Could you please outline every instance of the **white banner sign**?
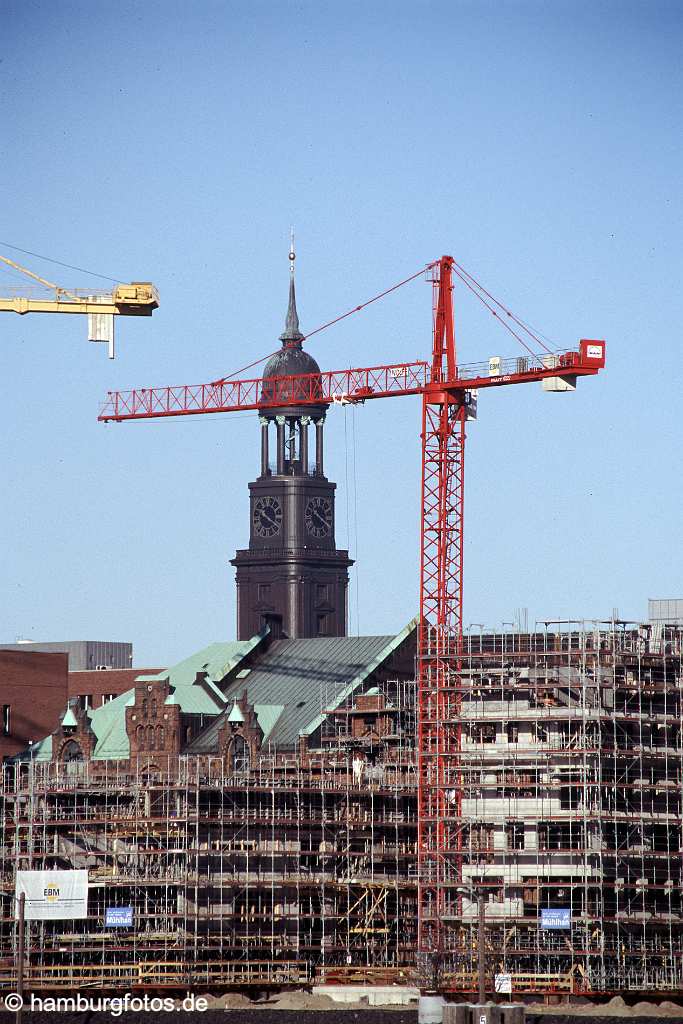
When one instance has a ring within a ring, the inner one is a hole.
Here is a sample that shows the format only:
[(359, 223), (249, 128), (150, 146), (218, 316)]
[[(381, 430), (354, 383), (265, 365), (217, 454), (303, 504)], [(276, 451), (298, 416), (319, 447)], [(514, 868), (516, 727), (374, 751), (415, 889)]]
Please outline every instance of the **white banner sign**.
[(88, 870), (35, 870), (33, 871), (16, 871), (16, 892), (17, 900), (21, 893), (25, 893), (25, 920), (66, 919), (87, 918)]

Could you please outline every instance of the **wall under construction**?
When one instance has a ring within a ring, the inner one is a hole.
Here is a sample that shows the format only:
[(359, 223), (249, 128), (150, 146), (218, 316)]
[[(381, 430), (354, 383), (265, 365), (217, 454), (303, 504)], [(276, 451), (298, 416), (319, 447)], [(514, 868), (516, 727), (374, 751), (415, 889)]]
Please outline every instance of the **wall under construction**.
[[(537, 634), (470, 637), (461, 678), (461, 788), (453, 797), (459, 804), (462, 855), (453, 865), (461, 885), (454, 887), (449, 931), (454, 965), (471, 969), (475, 932), (466, 928), (478, 911), (471, 896), (484, 897), (488, 958), (496, 970), (512, 973), (517, 988), (600, 991), (681, 989), (682, 985), (683, 921), (681, 914), (681, 788), (683, 757), (681, 738), (681, 633), (675, 628), (636, 627), (625, 623), (553, 623)], [(569, 910), (570, 928), (543, 927), (543, 917), (556, 925), (559, 915), (541, 912)], [(471, 897), (458, 895), (470, 887)]]
[[(410, 710), (399, 703), (406, 684), (388, 683), (388, 693), (365, 698), (370, 716), (393, 723), (382, 745), (385, 758), (372, 768), (344, 747), (353, 734), (345, 716), (328, 726), (331, 751), (302, 755), (262, 754), (256, 765), (228, 771), (223, 757), (182, 757), (171, 771), (153, 773), (97, 763), (12, 765), (5, 769), (2, 811), (2, 943), (7, 985), (12, 975), (14, 872), (16, 868), (88, 868), (90, 917), (84, 921), (36, 922), (30, 926), (27, 984), (33, 987), (275, 986), (308, 984), (325, 977), (325, 969), (358, 967), (371, 978), (406, 977), (416, 943), (416, 888), (410, 865), (414, 859), (416, 814), (413, 752), (404, 748)], [(134, 907), (134, 929), (105, 929), (105, 907)], [(372, 709), (391, 704), (381, 717)]]
[[(323, 980), (408, 979), (415, 962), (417, 898), (414, 685), (396, 682), (355, 695), (342, 708), (328, 707), (319, 751), (264, 751), (248, 765), (228, 764), (224, 757), (185, 756), (158, 773), (110, 763), (7, 765), (1, 805), (2, 985), (11, 988), (15, 968), (14, 873), (17, 868), (88, 868), (90, 886), (89, 918), (81, 921), (35, 922), (29, 926), (27, 985), (31, 988), (299, 985)], [(463, 656), (458, 731), (461, 769), (452, 796), (449, 902), (441, 911), (447, 938), (438, 966), (449, 988), (471, 992), (476, 986), (478, 900), (484, 900), (487, 971), (512, 974), (513, 992), (591, 992), (683, 990), (681, 885), (683, 748), (681, 735), (682, 633), (674, 627), (574, 622), (546, 624), (539, 632), (470, 635)], [(133, 906), (135, 925), (129, 929), (104, 928), (104, 911), (109, 906)], [(569, 910), (570, 928), (545, 927), (562, 919)]]

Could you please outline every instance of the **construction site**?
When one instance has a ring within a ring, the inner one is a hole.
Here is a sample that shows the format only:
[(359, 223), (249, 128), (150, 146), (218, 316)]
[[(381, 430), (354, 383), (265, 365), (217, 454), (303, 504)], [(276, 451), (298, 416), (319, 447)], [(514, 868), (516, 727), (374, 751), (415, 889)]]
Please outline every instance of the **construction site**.
[[(306, 739), (285, 749), (249, 741), (248, 677), (224, 688), (233, 703), (205, 729), (204, 753), (173, 755), (159, 751), (115, 761), (75, 755), (81, 724), (61, 727), (71, 738), (48, 757), (14, 761), (4, 767), (1, 812), (3, 986), (13, 983), (16, 929), (14, 902), (16, 869), (86, 868), (90, 887), (86, 920), (27, 923), (25, 982), (33, 989), (238, 988), (250, 991), (335, 982), (417, 982), (417, 857), (416, 681), (371, 674), (343, 700), (323, 680), (318, 684), (319, 725)], [(683, 918), (681, 910), (682, 631), (680, 626), (580, 621), (546, 624), (534, 631), (467, 635), (451, 712), (457, 732), (457, 768), (448, 792), (446, 904), (439, 908), (445, 939), (437, 966), (443, 988), (464, 994), (476, 990), (479, 901), (483, 902), (487, 988), (493, 992), (494, 974), (511, 974), (513, 992), (569, 995), (683, 990)], [(105, 909), (133, 907), (134, 928), (104, 928)], [(153, 698), (162, 681), (136, 688), (135, 705)], [(569, 913), (569, 928), (547, 928), (547, 914)], [(414, 648), (414, 630), (403, 643)]]
[[(259, 379), (226, 378), (204, 385), (108, 392), (99, 417), (103, 422), (236, 411), (259, 412), (260, 464), (249, 488), (249, 543), (236, 552), (237, 640), (210, 645), (165, 670), (138, 674), (95, 708), (89, 695), (70, 697), (53, 731), (4, 761), (0, 805), (0, 985), (7, 990), (24, 983), (33, 990), (238, 989), (253, 993), (318, 985), (410, 985), (454, 998), (502, 992), (528, 998), (608, 997), (616, 993), (683, 992), (683, 914), (681, 909), (683, 601), (651, 601), (649, 621), (547, 621), (500, 631), (462, 627), (465, 425), (474, 418), (481, 389), (536, 382), (546, 392), (567, 393), (605, 366), (605, 342), (581, 339), (576, 351), (555, 352), (447, 255), (395, 286), (423, 277), (432, 288), (432, 355), (428, 361), (323, 372), (303, 346), (296, 303), (293, 242), (285, 328)], [(329, 407), (413, 394), (422, 397), (420, 614), (395, 636), (348, 636), (349, 552), (335, 545), (335, 484), (325, 475), (324, 436)], [(466, 365), (456, 362), (452, 294), (455, 275), (523, 345), (529, 355)], [(17, 921), (21, 875), (46, 871), (86, 875), (84, 913)]]

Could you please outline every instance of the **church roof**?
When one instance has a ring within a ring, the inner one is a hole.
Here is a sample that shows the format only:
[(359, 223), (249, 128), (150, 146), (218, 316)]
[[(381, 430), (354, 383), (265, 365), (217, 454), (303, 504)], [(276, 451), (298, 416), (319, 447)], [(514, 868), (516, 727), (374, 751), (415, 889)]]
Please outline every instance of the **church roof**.
[[(136, 677), (135, 683), (169, 681), (170, 692), (165, 704), (179, 704), (182, 712), (188, 714), (201, 714), (213, 717), (219, 715), (229, 702), (215, 683), (224, 679), (265, 638), (263, 633), (245, 641), (211, 644), (170, 668), (154, 674), (142, 674)], [(112, 700), (86, 713), (96, 738), (92, 760), (112, 760), (127, 759), (131, 754), (125, 723), (125, 708), (134, 704), (135, 690), (130, 689)], [(15, 756), (18, 761), (31, 758), (36, 761), (50, 760), (52, 755), (52, 736), (48, 736), (34, 745), (30, 755), (26, 750)]]
[[(277, 640), (271, 644), (250, 669), (238, 673), (224, 692), (230, 702), (247, 691), (247, 700), (253, 706), (264, 736), (263, 745), (271, 744), (287, 747), (295, 746), (300, 735), (312, 735), (323, 721), (322, 709), (337, 706), (364, 683), (416, 629), (416, 619), (395, 636), (345, 637)], [(204, 753), (216, 750), (219, 729), (223, 726), (228, 712), (224, 712), (187, 746), (186, 753)]]
[[(127, 759), (130, 755), (129, 742), (125, 726), (125, 708), (134, 703), (135, 690), (131, 689), (99, 707), (86, 713), (96, 738), (93, 754), (93, 760), (108, 760)], [(49, 761), (52, 757), (52, 736), (50, 735), (34, 745), (31, 752), (24, 751), (16, 755), (14, 759), (19, 760)]]
[[(265, 632), (247, 640), (211, 644), (172, 667), (153, 675), (143, 675), (136, 677), (136, 682), (169, 681), (171, 692), (165, 704), (179, 704), (183, 713), (216, 715), (225, 707), (227, 700), (218, 684), (238, 666), (245, 656), (251, 653), (264, 640)], [(198, 674), (206, 677), (197, 682)]]
[[(265, 632), (245, 641), (212, 644), (160, 673), (136, 676), (136, 683), (168, 681), (171, 689), (166, 704), (179, 704), (183, 713), (205, 715), (210, 721), (185, 749), (185, 753), (213, 752), (217, 749), (218, 733), (238, 698), (246, 691), (264, 735), (264, 748), (268, 743), (294, 748), (300, 735), (312, 735), (323, 721), (322, 709), (337, 706), (363, 684), (414, 631), (417, 623), (414, 619), (397, 636), (338, 637), (274, 641), (261, 652), (257, 649), (267, 639)], [(130, 757), (129, 739), (126, 732), (125, 709), (135, 703), (135, 690), (131, 689), (86, 714), (96, 739), (93, 760), (121, 760)], [(52, 735), (10, 759), (44, 761), (52, 757)], [(248, 655), (252, 656), (252, 667), (239, 668)]]

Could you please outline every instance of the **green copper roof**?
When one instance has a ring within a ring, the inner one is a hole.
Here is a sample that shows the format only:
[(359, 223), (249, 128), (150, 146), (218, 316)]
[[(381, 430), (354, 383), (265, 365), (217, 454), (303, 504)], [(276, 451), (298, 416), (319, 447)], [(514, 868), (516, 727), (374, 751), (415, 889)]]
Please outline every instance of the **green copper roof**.
[[(187, 714), (202, 714), (213, 717), (223, 710), (227, 702), (225, 697), (214, 681), (223, 680), (261, 640), (263, 636), (257, 636), (247, 641), (214, 643), (190, 656), (174, 666), (155, 675), (142, 675), (136, 678), (136, 683), (168, 681), (171, 689), (165, 704), (180, 705), (181, 711)], [(124, 759), (130, 757), (130, 748), (125, 726), (125, 706), (134, 702), (134, 692), (132, 690), (90, 713), (90, 723), (98, 739), (93, 755), (94, 759)], [(197, 682), (197, 675), (206, 673), (206, 677)]]
[[(363, 684), (368, 677), (401, 646), (416, 629), (418, 624), (418, 619), (414, 618), (396, 636), (383, 638), (386, 642), (371, 658), (336, 696), (333, 706), (338, 706)], [(320, 714), (300, 731), (300, 735), (311, 735), (322, 723), (325, 716)]]
[[(237, 675), (224, 690), (230, 704), (246, 690), (264, 734), (264, 747), (271, 743), (290, 748), (296, 745), (300, 735), (312, 735), (323, 722), (322, 709), (337, 706), (356, 690), (406, 641), (416, 628), (417, 620), (412, 620), (397, 636), (318, 638), (274, 641), (254, 662), (248, 674), (242, 678)], [(219, 732), (227, 716), (227, 712), (212, 722), (186, 748), (187, 754), (215, 751)]]
[(52, 754), (52, 737), (51, 735), (35, 743), (25, 751), (12, 757), (6, 759), (7, 761), (22, 760), (32, 760), (38, 762), (51, 760)]
[[(216, 643), (212, 644), (172, 667), (156, 674), (136, 676), (135, 683), (169, 680), (171, 692), (165, 703), (180, 705), (182, 713), (215, 717), (225, 708), (227, 700), (216, 683), (222, 680), (239, 665), (243, 658), (263, 641), (265, 634), (260, 634), (247, 641)], [(125, 725), (125, 708), (134, 703), (135, 689), (130, 689), (113, 700), (87, 712), (91, 727), (96, 737), (93, 760), (112, 760), (127, 759), (130, 755), (130, 747)], [(24, 761), (32, 756), (34, 760), (50, 760), (52, 755), (52, 737), (50, 736), (33, 745), (32, 755), (25, 751), (15, 757)], [(197, 682), (197, 674), (206, 675)]]
[[(141, 682), (168, 679), (172, 686), (189, 686), (194, 683), (198, 673), (206, 673), (207, 680), (214, 684), (222, 681), (240, 662), (248, 654), (262, 641), (265, 634), (259, 634), (248, 640), (218, 643), (214, 643), (204, 648), (175, 665), (154, 675), (143, 675), (136, 677), (136, 682)], [(214, 687), (217, 694), (222, 698), (222, 693), (218, 688)]]
[(125, 708), (134, 703), (135, 691), (132, 689), (122, 694), (98, 708), (89, 712), (90, 725), (94, 732), (97, 739), (93, 754), (93, 760), (106, 760), (127, 759), (130, 755), (129, 742), (125, 726)]
[(263, 731), (265, 737), (269, 736), (272, 732), (278, 720), (285, 709), (284, 705), (267, 705), (258, 703), (254, 705), (254, 709), (259, 725)]
[[(321, 638), (275, 641), (254, 657), (249, 673), (240, 672), (242, 660), (264, 641), (265, 633), (245, 641), (212, 644), (176, 665), (155, 675), (139, 675), (135, 683), (169, 681), (171, 691), (167, 703), (179, 704), (185, 714), (206, 715), (209, 719), (205, 728), (186, 748), (187, 754), (216, 750), (218, 732), (235, 701), (246, 690), (264, 735), (264, 746), (271, 743), (294, 748), (300, 735), (312, 735), (323, 721), (322, 708), (338, 705), (359, 688), (414, 632), (417, 623), (414, 619), (396, 636)], [(135, 703), (132, 689), (87, 714), (96, 739), (93, 756), (97, 761), (126, 759), (131, 755), (125, 725), (125, 708)], [(33, 746), (32, 756), (26, 750), (15, 759), (50, 760), (52, 752), (52, 737), (47, 737)]]
[[(113, 700), (87, 713), (90, 724), (96, 737), (96, 742), (92, 758), (100, 760), (129, 758), (129, 743), (125, 728), (125, 707), (134, 702), (134, 690), (130, 689)], [(32, 746), (32, 750), (27, 750), (16, 756), (17, 760), (49, 761), (52, 757), (52, 738), (51, 734)]]
[[(259, 634), (249, 640), (211, 644), (172, 667), (154, 675), (143, 675), (136, 677), (136, 683), (168, 681), (171, 687), (171, 691), (165, 703), (169, 705), (179, 705), (184, 713), (214, 715), (220, 713), (226, 705), (226, 698), (217, 684), (233, 671), (247, 655), (263, 641), (265, 634)], [(197, 681), (198, 674), (205, 676), (201, 681)]]

